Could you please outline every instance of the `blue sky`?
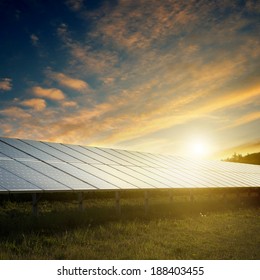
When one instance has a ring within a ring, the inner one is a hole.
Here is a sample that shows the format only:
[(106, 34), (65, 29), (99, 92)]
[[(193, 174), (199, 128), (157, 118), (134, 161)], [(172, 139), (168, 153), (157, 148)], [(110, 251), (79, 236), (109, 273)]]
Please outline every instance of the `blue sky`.
[(259, 1), (174, 1), (170, 0), (158, 1), (152, 0), (128, 1), (90, 1), (76, 0), (58, 1), (28, 0), (14, 1), (0, 0), (1, 37), (0, 50), (0, 136), (43, 140), (145, 151), (189, 155), (193, 152), (190, 147), (196, 142), (208, 148), (207, 156), (217, 158), (231, 155), (235, 152), (243, 153), (260, 151), (260, 81), (259, 77), (260, 33), (259, 17), (260, 9)]

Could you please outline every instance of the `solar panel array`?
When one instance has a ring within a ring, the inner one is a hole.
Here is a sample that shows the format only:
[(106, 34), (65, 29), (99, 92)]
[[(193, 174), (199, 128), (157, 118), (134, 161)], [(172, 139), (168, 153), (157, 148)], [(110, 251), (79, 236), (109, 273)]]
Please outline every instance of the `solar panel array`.
[(122, 150), (80, 146), (9, 138), (0, 138), (0, 192), (25, 192), (76, 191), (99, 190), (140, 189), (179, 188), (212, 188), (235, 187), (260, 187), (260, 166), (217, 161), (188, 159), (177, 156), (163, 155)]

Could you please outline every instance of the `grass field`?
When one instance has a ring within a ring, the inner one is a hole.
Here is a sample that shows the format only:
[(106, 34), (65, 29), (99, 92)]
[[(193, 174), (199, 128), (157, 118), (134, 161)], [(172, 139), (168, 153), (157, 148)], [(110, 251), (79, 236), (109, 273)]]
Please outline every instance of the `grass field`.
[(204, 195), (198, 195), (192, 204), (185, 196), (176, 196), (170, 204), (167, 195), (155, 196), (150, 202), (148, 215), (144, 213), (143, 197), (122, 198), (122, 212), (119, 217), (116, 213), (113, 198), (92, 198), (85, 201), (85, 212), (79, 212), (75, 203), (42, 200), (40, 204), (40, 214), (37, 218), (31, 215), (31, 202), (11, 202), (7, 200), (1, 202), (0, 211), (0, 259), (260, 259), (260, 210), (259, 197), (254, 195), (249, 197), (245, 195), (239, 198), (235, 195), (229, 195), (224, 201), (221, 195), (210, 196)]

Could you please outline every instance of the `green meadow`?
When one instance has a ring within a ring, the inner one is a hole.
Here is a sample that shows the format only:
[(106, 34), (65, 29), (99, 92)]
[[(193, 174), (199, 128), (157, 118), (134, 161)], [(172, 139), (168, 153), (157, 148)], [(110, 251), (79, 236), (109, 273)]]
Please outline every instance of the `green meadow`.
[(31, 212), (31, 203), (28, 198), (22, 199), (15, 197), (7, 197), (1, 198), (0, 213), (0, 258), (9, 260), (18, 259), (154, 259), (176, 259), (180, 260), (193, 259), (260, 259), (260, 204), (259, 195), (243, 193), (238, 197), (234, 192), (225, 196), (217, 193), (212, 195), (200, 193), (194, 196), (194, 200), (190, 201), (189, 196), (184, 194), (174, 196), (170, 200), (168, 192), (150, 193), (148, 213), (144, 211), (144, 200), (143, 193), (133, 193), (125, 194), (121, 199), (121, 214), (116, 213), (114, 195), (86, 195), (84, 202), (84, 211), (78, 211), (77, 200), (70, 197), (55, 195), (41, 198), (39, 205), (39, 214), (36, 218)]

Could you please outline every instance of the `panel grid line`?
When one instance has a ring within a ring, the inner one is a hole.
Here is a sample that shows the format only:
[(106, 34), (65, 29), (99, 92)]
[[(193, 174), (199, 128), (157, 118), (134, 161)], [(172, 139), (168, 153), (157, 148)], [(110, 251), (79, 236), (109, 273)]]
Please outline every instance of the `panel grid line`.
[[(115, 162), (115, 165), (110, 165), (102, 163), (104, 164), (102, 165), (111, 166), (109, 167), (113, 168), (118, 171), (123, 173), (124, 174), (132, 177), (136, 179), (136, 177), (132, 176), (132, 175), (125, 172), (115, 167), (118, 166), (118, 163)], [(148, 183), (144, 181), (139, 178), (138, 180), (139, 180), (150, 185), (151, 187), (155, 187), (156, 188), (155, 186), (151, 185)], [(86, 149), (86, 147), (82, 146), (79, 147)], [(132, 165), (128, 166), (125, 166), (129, 168), (132, 166)], [(74, 148), (68, 147), (72, 149)], [(96, 168), (96, 165), (92, 165), (95, 166)], [(137, 186), (136, 186), (136, 187), (140, 188)]]
[[(187, 160), (183, 159), (182, 157), (178, 157), (180, 161), (181, 161), (185, 164), (183, 165), (179, 165), (178, 160), (177, 162), (175, 159), (175, 162), (174, 167), (177, 168), (178, 166), (178, 164), (183, 170), (188, 169), (187, 166)], [(214, 172), (213, 175), (216, 178), (214, 173), (216, 173), (220, 175), (223, 179), (227, 178), (231, 179), (233, 181), (235, 180), (232, 177), (228, 176), (224, 176), (224, 178), (223, 178), (223, 174), (219, 174), (218, 171), (214, 170), (210, 170)], [(202, 168), (195, 167), (194, 170), (199, 170), (205, 174), (205, 172), (209, 169), (202, 166), (200, 165)], [(196, 163), (189, 161), (189, 165), (190, 165), (194, 166)], [(164, 156), (160, 155), (156, 155), (156, 158), (161, 158)], [(245, 184), (245, 183), (236, 179), (235, 181), (240, 183)], [(146, 156), (155, 156), (150, 154)], [(173, 166), (171, 162), (168, 162), (172, 165), (170, 166)], [(212, 176), (212, 173), (211, 174)]]

